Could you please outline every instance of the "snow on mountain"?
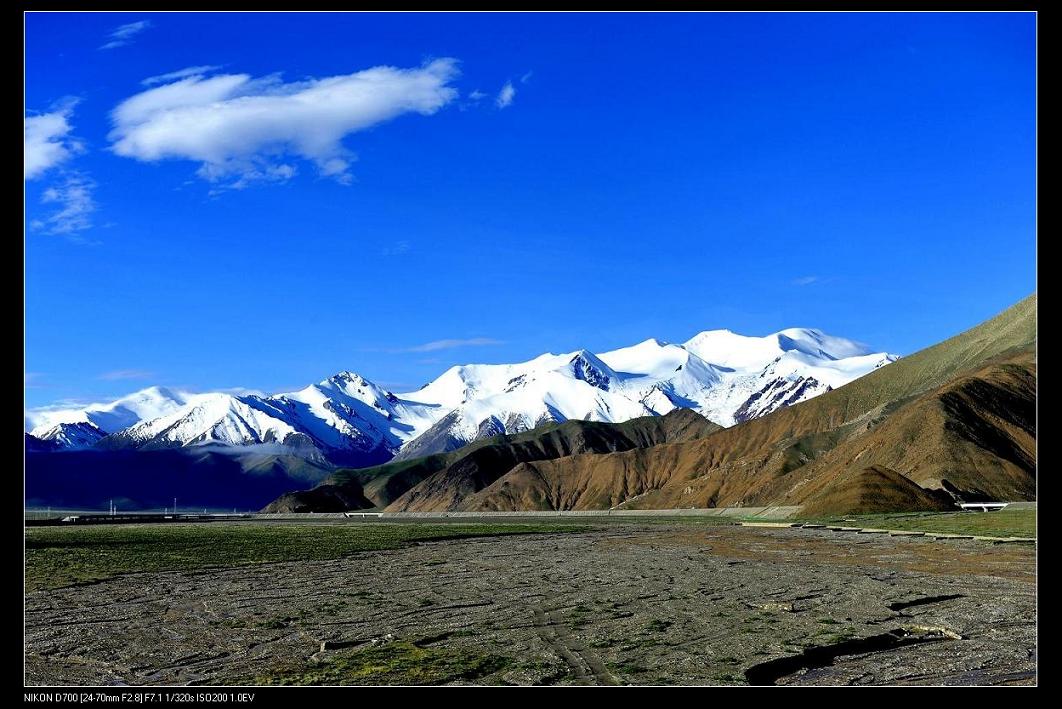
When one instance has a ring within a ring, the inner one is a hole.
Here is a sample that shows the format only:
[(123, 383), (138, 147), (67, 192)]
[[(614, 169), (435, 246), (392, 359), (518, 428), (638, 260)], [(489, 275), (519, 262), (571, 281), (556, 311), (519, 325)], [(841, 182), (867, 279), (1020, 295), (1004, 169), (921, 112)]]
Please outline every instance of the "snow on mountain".
[(108, 434), (92, 423), (87, 421), (74, 423), (59, 423), (52, 427), (34, 434), (39, 440), (49, 442), (54, 449), (74, 450), (90, 448)]
[(742, 336), (727, 330), (716, 330), (699, 333), (685, 343), (683, 348), (725, 370), (719, 385), (697, 400), (697, 410), (708, 418), (724, 426), (729, 426), (808, 399), (845, 384), (897, 358), (894, 354), (876, 353), (861, 343), (828, 335), (817, 329), (791, 328), (763, 337)]
[(94, 403), (82, 408), (62, 407), (53, 407), (31, 410), (26, 413), (25, 419), (32, 435), (47, 440), (49, 432), (55, 431), (60, 424), (77, 424), (88, 423), (107, 434), (118, 431), (144, 420), (149, 420), (177, 410), (186, 405), (196, 395), (161, 387), (150, 387), (108, 403)]
[(725, 369), (709, 363), (683, 347), (651, 339), (630, 347), (603, 353), (600, 358), (621, 374), (617, 389), (626, 395), (643, 403), (652, 413), (663, 415), (676, 408), (702, 409), (701, 403), (722, 380), (726, 373)]
[(740, 370), (760, 368), (787, 352), (801, 352), (819, 360), (835, 360), (871, 354), (871, 350), (862, 344), (842, 338), (830, 336), (816, 329), (791, 328), (763, 337), (752, 337), (739, 335), (728, 330), (704, 331), (694, 336), (683, 345), (685, 349), (718, 366)]
[(632, 399), (621, 392), (624, 378), (596, 355), (585, 350), (564, 354), (545, 354), (524, 363), (496, 365), (466, 365), (452, 368), (420, 390), (400, 395), (402, 399), (436, 405), (436, 424), (405, 445), (399, 457), (403, 459), (452, 449), (478, 438), (505, 433), (519, 433), (546, 422), (579, 419), (599, 421), (620, 421), (655, 413), (638, 400)]
[(34, 435), (61, 448), (168, 448), (204, 445), (243, 446), (279, 446), (344, 465), (365, 465), (449, 450), (482, 437), (528, 430), (545, 422), (575, 419), (618, 422), (641, 416), (665, 414), (676, 408), (690, 408), (726, 427), (808, 399), (842, 385), (896, 359), (894, 355), (873, 352), (865, 345), (810, 329), (791, 328), (763, 337), (747, 337), (725, 330), (705, 331), (681, 345), (652, 340), (597, 355), (584, 349), (564, 354), (545, 354), (523, 363), (455, 366), (417, 391), (396, 395), (351, 372), (342, 372), (298, 391), (274, 395), (210, 393), (191, 394), (154, 387), (109, 403), (84, 408), (30, 412)]
[(102, 448), (137, 448), (146, 450), (204, 445), (247, 446), (275, 444), (312, 456), (346, 464), (387, 461), (405, 440), (415, 435), (417, 425), (424, 430), (436, 420), (425, 412), (435, 408), (429, 405), (405, 402), (356, 374), (343, 371), (333, 377), (295, 392), (270, 396), (217, 393), (192, 396), (187, 405), (158, 418), (143, 421), (109, 436), (97, 445)]
[(221, 393), (198, 396), (189, 406), (160, 417), (138, 423), (109, 437), (106, 447), (164, 448), (213, 443), (238, 446), (266, 443), (284, 443), (289, 436), (298, 432), (293, 426), (274, 414), (265, 400), (255, 396), (237, 396)]

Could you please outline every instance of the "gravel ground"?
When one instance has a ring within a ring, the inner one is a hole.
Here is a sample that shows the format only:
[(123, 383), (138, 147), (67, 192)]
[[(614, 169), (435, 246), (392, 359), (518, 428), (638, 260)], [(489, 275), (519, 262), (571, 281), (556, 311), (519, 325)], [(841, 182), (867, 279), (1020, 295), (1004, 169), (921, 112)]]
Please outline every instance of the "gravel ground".
[[(491, 657), (466, 676), (444, 677), (446, 682), (487, 684), (1036, 684), (1035, 548), (1025, 545), (780, 528), (705, 527), (684, 523), (632, 523), (607, 524), (587, 532), (426, 542), (398, 550), (357, 554), (336, 560), (277, 563), (192, 573), (167, 572), (126, 575), (97, 583), (27, 594), (25, 616), (27, 685), (171, 685), (254, 684), (292, 678), (342, 659), (348, 669), (369, 649), (424, 648), (430, 657)], [(382, 675), (369, 670), (343, 675), (342, 682), (404, 682), (401, 670)]]

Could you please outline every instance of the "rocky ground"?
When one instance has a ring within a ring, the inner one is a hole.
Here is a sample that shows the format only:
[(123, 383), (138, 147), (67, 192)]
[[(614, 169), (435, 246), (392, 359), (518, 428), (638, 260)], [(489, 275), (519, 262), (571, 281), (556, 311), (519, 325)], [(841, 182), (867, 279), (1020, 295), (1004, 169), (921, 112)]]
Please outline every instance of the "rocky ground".
[(437, 541), (396, 550), (361, 553), (335, 560), (274, 563), (211, 571), (130, 574), (91, 584), (30, 593), (26, 597), (26, 683), (35, 685), (70, 684), (450, 683), (509, 684), (1028, 684), (1036, 683), (1035, 548), (1025, 545), (823, 531), (636, 521), (599, 525), (587, 532)]

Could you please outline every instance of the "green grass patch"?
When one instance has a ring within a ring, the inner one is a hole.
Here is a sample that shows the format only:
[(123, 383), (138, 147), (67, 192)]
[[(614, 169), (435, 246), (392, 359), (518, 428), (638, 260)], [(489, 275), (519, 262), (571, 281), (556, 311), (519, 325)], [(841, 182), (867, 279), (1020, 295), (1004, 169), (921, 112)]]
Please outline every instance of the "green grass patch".
[(933, 533), (1001, 537), (1021, 537), (1032, 538), (1036, 536), (1036, 508), (1019, 508), (985, 512), (925, 512), (839, 516), (807, 521), (815, 521), (832, 525)]
[(588, 646), (595, 649), (605, 649), (613, 647), (620, 641), (612, 638), (605, 638), (605, 639), (594, 641), (589, 643)]
[(173, 571), (193, 571), (215, 567), (230, 567), (248, 564), (305, 560), (328, 560), (354, 553), (398, 548), (420, 541), (456, 539), (517, 534), (552, 533), (586, 531), (586, 525), (485, 523), (479, 524), (367, 524), (291, 525), (210, 523), (183, 525), (109, 525), (74, 527), (35, 527), (26, 529), (26, 592), (49, 589), (101, 580), (125, 573)]
[(613, 674), (626, 675), (638, 675), (646, 673), (651, 669), (633, 662), (624, 661), (615, 663), (607, 663), (607, 667)]
[(253, 684), (262, 685), (439, 685), (461, 680), (475, 680), (504, 670), (512, 664), (511, 658), (454, 648), (423, 648), (409, 642), (397, 641), (331, 657), (321, 662), (276, 668), (253, 678)]

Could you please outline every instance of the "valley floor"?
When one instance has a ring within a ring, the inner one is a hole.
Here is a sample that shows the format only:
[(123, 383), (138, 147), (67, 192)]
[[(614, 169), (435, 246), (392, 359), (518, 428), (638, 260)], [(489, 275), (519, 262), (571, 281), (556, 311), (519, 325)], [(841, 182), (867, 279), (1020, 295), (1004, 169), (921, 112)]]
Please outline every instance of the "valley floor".
[[(151, 569), (67, 585), (38, 574), (26, 597), (26, 684), (523, 684), (1035, 684), (1036, 680), (1035, 547), (973, 540), (843, 534), (817, 529), (743, 527), (724, 522), (634, 519), (541, 528), (540, 532), (478, 537), (473, 530), (440, 524), (230, 525), (246, 536), (277, 529), (316, 531), (315, 555), (242, 559), (242, 543), (227, 550), (224, 563), (263, 562), (209, 569), (184, 564), (173, 550), (170, 571)], [(56, 541), (55, 531), (28, 529), (28, 575), (52, 551), (68, 553), (87, 529), (61, 530), (73, 536)], [(223, 526), (176, 526), (152, 533), (192, 535), (223, 532)], [(86, 557), (123, 547), (119, 537), (80, 546)], [(505, 524), (490, 524), (478, 533), (495, 534)], [(322, 543), (335, 546), (335, 554), (321, 553)]]

